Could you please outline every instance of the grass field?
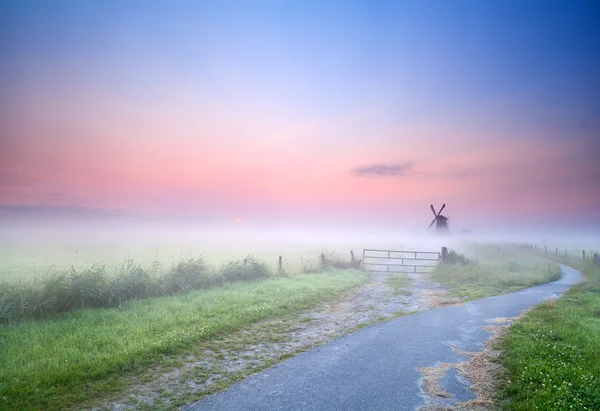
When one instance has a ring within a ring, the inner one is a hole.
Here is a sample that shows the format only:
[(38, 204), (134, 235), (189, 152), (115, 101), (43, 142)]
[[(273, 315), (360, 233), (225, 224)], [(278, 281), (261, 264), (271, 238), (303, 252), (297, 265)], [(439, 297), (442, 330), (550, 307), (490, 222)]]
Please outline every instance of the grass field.
[[(435, 252), (443, 245), (456, 248), (450, 255), (450, 264), (440, 266), (432, 273), (432, 280), (451, 286), (453, 296), (469, 299), (504, 293), (557, 279), (559, 275), (558, 264), (545, 260), (549, 256), (503, 246), (473, 244), (469, 246), (446, 239), (417, 239), (407, 242), (400, 236), (366, 237), (362, 243), (358, 238), (323, 237), (295, 239), (288, 235), (253, 240), (253, 235), (212, 239), (207, 233), (192, 236), (189, 231), (150, 233), (146, 236), (122, 232), (112, 241), (108, 235), (82, 234), (61, 237), (53, 242), (54, 236), (31, 236), (4, 243), (0, 255), (0, 280), (18, 287), (46, 283), (33, 280), (48, 271), (49, 264), (59, 271), (72, 267), (79, 273), (96, 263), (106, 264), (107, 270), (117, 270), (128, 259), (138, 261), (145, 270), (154, 270), (154, 276), (168, 278), (179, 262), (201, 255), (209, 265), (208, 271), (212, 288), (193, 291), (193, 288), (174, 289), (175, 295), (126, 301), (111, 308), (77, 310), (57, 315), (43, 321), (11, 322), (0, 326), (0, 409), (75, 409), (82, 405), (89, 406), (108, 394), (120, 392), (136, 375), (154, 365), (163, 364), (166, 355), (185, 356), (194, 347), (212, 343), (224, 335), (244, 329), (257, 321), (294, 316), (298, 313), (368, 281), (368, 276), (358, 271), (334, 271), (315, 274), (293, 275), (316, 268), (320, 263), (320, 255), (324, 252), (330, 258), (348, 259), (352, 249), (359, 259), (362, 248), (410, 249)], [(563, 333), (572, 353), (572, 368), (581, 367), (581, 373), (573, 373), (566, 382), (582, 388), (587, 397), (565, 396), (565, 400), (588, 400), (596, 392), (585, 387), (585, 381), (598, 382), (589, 376), (597, 376), (597, 369), (583, 363), (581, 359), (599, 358), (598, 346), (587, 337), (598, 334), (597, 318), (600, 307), (597, 299), (598, 285), (589, 281), (568, 295), (574, 297), (541, 307), (531, 322), (525, 321), (510, 334), (515, 344), (506, 346), (513, 358), (527, 358), (520, 350), (547, 356), (539, 365), (552, 378), (552, 361), (548, 355), (555, 329), (567, 323), (570, 330)], [(248, 282), (227, 282), (224, 286), (212, 280), (231, 272), (223, 269), (227, 261), (244, 259), (248, 254), (268, 263), (271, 272), (277, 273), (277, 257), (283, 256), (285, 276)], [(507, 361), (511, 382), (501, 389), (517, 409), (528, 408), (530, 404), (547, 406), (550, 395), (537, 388), (541, 401), (529, 403), (529, 392), (516, 376), (527, 372), (521, 363)], [(406, 273), (391, 274), (386, 281), (397, 293), (405, 289), (410, 280)], [(160, 280), (154, 283), (163, 294), (169, 283)], [(245, 342), (256, 345), (264, 336)], [(535, 339), (527, 341), (527, 335), (536, 335)]]
[(600, 267), (589, 261), (585, 262), (579, 257), (555, 256), (556, 260), (580, 270), (587, 278), (583, 283), (576, 285), (557, 301), (541, 304), (529, 312), (518, 322), (509, 328), (508, 332), (499, 345), (503, 352), (499, 360), (507, 368), (507, 373), (499, 382), (499, 402), (504, 409), (517, 410), (571, 410), (600, 410)]
[(243, 327), (251, 322), (284, 315), (308, 308), (324, 299), (367, 281), (367, 275), (358, 271), (340, 271), (326, 273), (302, 275), (289, 278), (277, 278), (254, 283), (241, 283), (164, 298), (154, 298), (127, 303), (120, 309), (97, 309), (81, 310), (50, 320), (0, 326), (0, 339), (2, 346), (0, 353), (0, 409), (64, 409), (119, 387), (117, 375), (133, 371), (157, 362), (166, 354), (184, 352), (191, 345)]
[(371, 232), (366, 230), (302, 229), (269, 228), (255, 229), (235, 226), (217, 229), (196, 224), (187, 226), (158, 224), (132, 225), (66, 227), (46, 224), (45, 226), (24, 228), (18, 226), (10, 230), (4, 230), (0, 240), (0, 280), (30, 279), (47, 273), (50, 267), (60, 270), (74, 268), (78, 270), (85, 269), (97, 263), (116, 269), (128, 260), (133, 260), (145, 268), (157, 265), (165, 271), (182, 260), (201, 257), (207, 264), (218, 266), (224, 263), (243, 259), (250, 255), (265, 263), (273, 270), (277, 269), (279, 255), (283, 257), (283, 267), (287, 272), (296, 273), (318, 265), (321, 253), (349, 259), (351, 249), (359, 259), (363, 248), (415, 249), (425, 251), (438, 251), (445, 243), (433, 238), (417, 238), (403, 232)]
[(501, 294), (556, 280), (560, 277), (560, 269), (557, 263), (547, 261), (541, 257), (522, 251), (508, 248), (489, 245), (472, 245), (463, 247), (465, 254), (457, 253), (451, 249), (448, 264), (438, 266), (431, 275), (432, 280), (442, 283), (451, 287), (450, 295), (470, 300)]
[(254, 245), (238, 243), (224, 244), (207, 241), (196, 243), (175, 244), (171, 243), (141, 244), (137, 243), (93, 244), (56, 244), (30, 245), (20, 244), (4, 246), (0, 252), (0, 280), (12, 281), (22, 279), (26, 280), (48, 273), (50, 269), (64, 270), (73, 267), (78, 270), (85, 269), (99, 262), (112, 269), (117, 269), (128, 260), (136, 261), (146, 269), (156, 265), (162, 273), (182, 260), (201, 257), (206, 263), (215, 266), (231, 261), (237, 261), (251, 256), (265, 263), (273, 270), (278, 270), (278, 257), (283, 257), (283, 267), (287, 272), (298, 273), (305, 269), (318, 265), (321, 253), (340, 255), (349, 259), (351, 249), (359, 254), (360, 246), (348, 244), (320, 244), (316, 242), (312, 245), (304, 245), (295, 248), (292, 244), (268, 244)]

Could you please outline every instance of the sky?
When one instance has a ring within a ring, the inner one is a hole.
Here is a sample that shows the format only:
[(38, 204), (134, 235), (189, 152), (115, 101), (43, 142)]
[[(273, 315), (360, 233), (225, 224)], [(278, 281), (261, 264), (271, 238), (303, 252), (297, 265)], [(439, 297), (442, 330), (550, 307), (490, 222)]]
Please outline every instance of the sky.
[(519, 223), (526, 221), (600, 221), (600, 3), (596, 1), (511, 0), (317, 1), (52, 1), (6, 1), (0, 7), (0, 205), (49, 205), (114, 209), (147, 215), (183, 215), (239, 221), (409, 221), (426, 227), (433, 217), (428, 205), (447, 204), (443, 214), (462, 227), (480, 222)]

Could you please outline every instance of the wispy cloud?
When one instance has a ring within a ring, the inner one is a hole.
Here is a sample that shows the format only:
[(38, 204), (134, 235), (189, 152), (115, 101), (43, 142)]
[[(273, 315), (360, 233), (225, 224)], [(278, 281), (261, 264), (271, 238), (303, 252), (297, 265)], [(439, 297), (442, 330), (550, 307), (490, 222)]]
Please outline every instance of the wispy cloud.
[(352, 172), (355, 176), (364, 177), (380, 177), (399, 176), (403, 176), (412, 171), (412, 162), (402, 162), (404, 163), (388, 164), (375, 164), (363, 165), (359, 166), (352, 170)]
[(425, 178), (457, 178), (462, 179), (472, 177), (478, 175), (480, 171), (461, 166), (449, 164), (441, 169), (435, 170), (419, 170), (414, 167), (414, 162), (397, 162), (399, 163), (382, 164), (374, 164), (360, 165), (351, 171), (355, 176), (362, 177), (405, 177), (407, 176)]
[(436, 172), (429, 173), (435, 175), (442, 177), (453, 178), (462, 178), (460, 179), (472, 177), (480, 174), (480, 171), (475, 169), (465, 167), (451, 164), (448, 164), (443, 170)]

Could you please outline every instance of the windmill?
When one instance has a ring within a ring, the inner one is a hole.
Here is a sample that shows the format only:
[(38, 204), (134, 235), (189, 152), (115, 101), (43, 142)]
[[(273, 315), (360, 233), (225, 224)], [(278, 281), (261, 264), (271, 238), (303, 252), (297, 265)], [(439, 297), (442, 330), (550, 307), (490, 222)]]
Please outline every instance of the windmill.
[(432, 228), (431, 227), (435, 222), (436, 226), (435, 229), (440, 232), (444, 232), (448, 231), (448, 224), (449, 218), (442, 215), (441, 214), (442, 211), (445, 207), (445, 203), (444, 203), (439, 211), (440, 212), (436, 212), (434, 207), (431, 204), (430, 207), (434, 215), (434, 218), (430, 224), (428, 228)]

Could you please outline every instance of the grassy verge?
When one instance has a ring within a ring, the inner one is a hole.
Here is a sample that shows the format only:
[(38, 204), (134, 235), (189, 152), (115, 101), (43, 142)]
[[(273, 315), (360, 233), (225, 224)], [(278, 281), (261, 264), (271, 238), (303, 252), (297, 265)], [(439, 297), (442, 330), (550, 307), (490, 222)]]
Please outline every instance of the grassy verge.
[(387, 280), (386, 278), (386, 283), (393, 289), (393, 293), (397, 295), (402, 294), (409, 295), (411, 292), (409, 288), (412, 281), (406, 273), (402, 272), (394, 273), (389, 274)]
[[(267, 264), (250, 256), (242, 260), (232, 261), (217, 267), (206, 264), (202, 258), (191, 258), (174, 263), (168, 268), (163, 267), (157, 260), (148, 267), (144, 267), (130, 259), (117, 268), (96, 264), (84, 269), (59, 270), (52, 268), (45, 274), (21, 281), (0, 281), (0, 324), (25, 320), (49, 318), (58, 314), (78, 309), (105, 307), (118, 307), (125, 301), (185, 293), (190, 291), (210, 288), (227, 283), (255, 281), (275, 276)], [(303, 265), (303, 273), (316, 273), (340, 269), (360, 269), (361, 261), (353, 258), (349, 259), (333, 253), (325, 253), (317, 260), (306, 260)], [(278, 276), (287, 276), (291, 273), (282, 266), (277, 270)]]
[(242, 261), (233, 261), (223, 265), (218, 269), (205, 264), (201, 258), (185, 260), (173, 265), (169, 270), (161, 272), (159, 264), (154, 264), (147, 269), (129, 259), (118, 270), (110, 270), (104, 265), (96, 265), (79, 271), (72, 267), (70, 271), (51, 270), (45, 275), (36, 277), (28, 281), (0, 282), (0, 324), (25, 320), (48, 318), (58, 314), (78, 309), (105, 307), (118, 307), (125, 301), (178, 294), (200, 289), (206, 289), (228, 283), (244, 281), (254, 281), (270, 277), (272, 274), (267, 265), (249, 257)]
[(559, 300), (540, 305), (526, 314), (519, 322), (512, 326), (500, 344), (503, 352), (498, 360), (507, 368), (507, 376), (501, 380), (499, 388), (500, 399), (506, 409), (583, 410), (600, 410), (600, 267), (589, 262), (585, 263), (580, 259), (572, 259), (565, 257), (559, 260), (579, 270), (586, 276), (586, 281), (573, 287)]
[(119, 389), (118, 375), (136, 370), (158, 362), (166, 354), (185, 352), (196, 343), (210, 340), (256, 321), (281, 316), (311, 307), (324, 299), (367, 281), (365, 273), (354, 271), (335, 272), (265, 280), (260, 282), (229, 284), (211, 289), (191, 292), (184, 295), (134, 301), (124, 304), (118, 309), (100, 309), (78, 310), (51, 320), (0, 325), (0, 409), (63, 409), (98, 396), (107, 390)]
[(560, 269), (558, 264), (524, 252), (487, 246), (479, 246), (471, 249), (468, 257), (451, 250), (449, 254), (448, 263), (438, 265), (431, 275), (432, 280), (453, 287), (449, 295), (466, 299), (477, 299), (505, 293), (556, 280), (560, 277)]

